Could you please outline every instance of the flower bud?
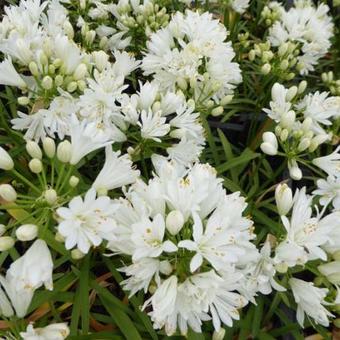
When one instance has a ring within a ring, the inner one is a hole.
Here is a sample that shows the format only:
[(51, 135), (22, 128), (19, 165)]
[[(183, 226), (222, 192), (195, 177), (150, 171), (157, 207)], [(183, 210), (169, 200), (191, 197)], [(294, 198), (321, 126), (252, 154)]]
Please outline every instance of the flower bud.
[(298, 88), (298, 93), (301, 94), (304, 92), (305, 92), (305, 91), (307, 87), (307, 81), (304, 80), (300, 82)]
[(71, 178), (69, 180), (69, 185), (74, 188), (75, 187), (77, 186), (79, 182), (79, 178), (75, 176), (71, 176)]
[(70, 23), (69, 21), (65, 21), (63, 25), (63, 28), (65, 33), (69, 39), (73, 39), (74, 37), (74, 31), (73, 27)]
[(17, 198), (17, 194), (14, 188), (9, 184), (1, 184), (0, 187), (0, 195), (5, 201), (10, 202), (14, 202)]
[(285, 263), (280, 263), (276, 265), (275, 266), (276, 271), (283, 274), (287, 272), (288, 268), (288, 265)]
[(163, 274), (168, 276), (169, 275), (172, 273), (173, 269), (169, 261), (165, 260), (160, 262), (160, 272)]
[(87, 32), (85, 36), (85, 40), (87, 44), (91, 45), (93, 42), (95, 38), (96, 34), (97, 33), (93, 30), (91, 30)]
[(220, 330), (218, 331), (215, 330), (212, 337), (212, 340), (223, 340), (225, 336), (226, 331), (225, 330), (224, 328), (220, 328)]
[(40, 148), (38, 144), (34, 141), (27, 141), (26, 146), (26, 150), (31, 157), (33, 158), (42, 159), (42, 153)]
[(52, 89), (53, 85), (53, 79), (49, 76), (45, 76), (43, 79), (41, 84), (44, 89), (48, 90)]
[(1, 236), (5, 233), (7, 228), (6, 227), (4, 224), (0, 224), (0, 236)]
[(290, 210), (292, 206), (293, 202), (293, 198), (292, 191), (288, 186), (286, 183), (277, 185), (275, 192), (275, 198), (278, 211), (281, 216), (287, 214)]
[(26, 96), (22, 96), (17, 99), (19, 105), (25, 106), (29, 104), (30, 101), (28, 97)]
[(278, 147), (277, 139), (274, 133), (270, 132), (264, 132), (262, 136), (263, 141), (271, 144), (277, 149)]
[(184, 224), (184, 218), (182, 214), (179, 210), (173, 210), (167, 215), (166, 222), (166, 227), (168, 231), (169, 231), (171, 235), (176, 235), (182, 228)]
[(58, 87), (62, 85), (64, 80), (63, 76), (58, 74), (55, 78), (55, 86)]
[(32, 172), (36, 174), (39, 174), (42, 170), (42, 164), (41, 160), (40, 160), (36, 158), (32, 159), (29, 163), (29, 167)]
[(294, 111), (292, 110), (289, 111), (283, 115), (281, 121), (280, 120), (280, 125), (285, 128), (290, 129), (295, 122), (296, 115)]
[(311, 141), (309, 138), (302, 138), (302, 139), (299, 144), (298, 147), (298, 151), (301, 152), (307, 149), (308, 148), (309, 148)]
[(73, 81), (71, 82), (67, 85), (67, 91), (71, 93), (75, 91), (76, 90), (78, 85), (77, 86), (77, 82)]
[(265, 64), (261, 67), (261, 73), (264, 75), (266, 75), (270, 73), (271, 69), (271, 65), (267, 63)]
[(284, 71), (285, 69), (286, 71), (289, 66), (289, 63), (287, 59), (283, 59), (285, 60), (282, 60), (279, 67), (280, 67), (280, 69)]
[(6, 150), (4, 149), (0, 146), (0, 169), (5, 170), (11, 170), (14, 168), (14, 164), (13, 160)]
[(275, 155), (276, 155), (278, 150), (271, 144), (266, 142), (262, 142), (264, 143), (261, 143), (260, 147), (263, 152), (264, 153), (268, 155), (274, 156)]
[(65, 241), (65, 237), (61, 234), (58, 232), (55, 234), (55, 240), (58, 242), (63, 243)]
[(30, 71), (33, 76), (38, 76), (39, 74), (39, 72), (37, 64), (35, 62), (31, 61), (28, 66)]
[(72, 147), (70, 142), (66, 140), (60, 143), (59, 144), (57, 148), (57, 158), (63, 163), (67, 163), (70, 161), (72, 154)]
[(255, 59), (256, 54), (255, 50), (250, 50), (248, 54), (248, 58), (250, 61), (254, 61)]
[(92, 52), (92, 57), (93, 55), (95, 65), (97, 69), (101, 72), (104, 70), (108, 63), (109, 56), (108, 55), (108, 54), (101, 50), (102, 51), (98, 51)]
[(283, 129), (280, 134), (280, 139), (282, 142), (286, 141), (289, 135), (289, 133), (287, 129)]
[(79, 260), (83, 258), (86, 254), (82, 253), (79, 249), (74, 249), (71, 251), (71, 255), (72, 259), (77, 260)]
[(222, 106), (219, 106), (215, 108), (211, 111), (211, 115), (215, 117), (222, 115), (224, 110)]
[(334, 262), (330, 262), (318, 266), (318, 269), (322, 275), (326, 276), (328, 280), (329, 281), (333, 284), (338, 285), (340, 284), (340, 261), (332, 261)]
[(298, 90), (297, 86), (293, 86), (289, 88), (286, 95), (286, 101), (290, 102), (296, 95)]
[(87, 68), (85, 64), (82, 63), (78, 65), (73, 75), (74, 79), (76, 80), (80, 80), (84, 78), (87, 72)]
[(13, 238), (9, 236), (3, 236), (1, 237), (0, 238), (0, 251), (6, 251), (12, 248), (13, 247), (15, 242)]
[(57, 194), (55, 190), (53, 189), (49, 189), (45, 191), (44, 196), (46, 201), (49, 205), (53, 205), (57, 200)]
[(221, 99), (220, 104), (222, 106), (224, 106), (228, 104), (232, 101), (233, 97), (233, 95), (227, 95)]
[(302, 176), (302, 172), (298, 165), (296, 160), (295, 159), (291, 159), (293, 160), (288, 161), (288, 165), (290, 176), (292, 179), (297, 180), (301, 180)]
[(187, 89), (188, 85), (185, 79), (180, 77), (178, 77), (176, 81), (180, 89), (182, 89), (184, 91)]
[(276, 137), (274, 133), (270, 132), (265, 132), (262, 137), (263, 138), (263, 142), (260, 146), (261, 149), (265, 154), (272, 155), (272, 156), (277, 154), (278, 149), (278, 145)]
[(280, 57), (284, 56), (287, 52), (288, 48), (288, 44), (286, 43), (284, 43), (280, 45), (278, 50), (278, 54)]
[(30, 241), (36, 238), (38, 234), (38, 229), (37, 225), (33, 224), (27, 224), (20, 226), (16, 231), (16, 237), (21, 241)]
[(43, 142), (43, 147), (44, 151), (47, 156), (47, 157), (52, 158), (54, 157), (56, 149), (55, 143), (53, 139), (49, 137), (45, 137), (47, 138), (44, 138), (42, 142)]

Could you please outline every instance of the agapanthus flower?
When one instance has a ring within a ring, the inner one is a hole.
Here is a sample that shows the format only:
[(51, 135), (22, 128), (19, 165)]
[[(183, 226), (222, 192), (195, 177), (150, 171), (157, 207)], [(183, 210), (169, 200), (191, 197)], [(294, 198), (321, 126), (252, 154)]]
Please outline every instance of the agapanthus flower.
[(29, 324), (25, 332), (21, 332), (20, 335), (21, 336), (23, 340), (61, 340), (66, 339), (70, 332), (70, 331), (66, 323), (56, 323), (40, 328), (34, 328), (32, 324)]
[(212, 98), (218, 104), (222, 98), (233, 93), (235, 86), (242, 81), (238, 64), (232, 61), (235, 55), (230, 42), (225, 42), (228, 33), (225, 28), (207, 12), (202, 14), (188, 10), (185, 14), (178, 12), (174, 15), (168, 26), (151, 35), (150, 39), (147, 43), (147, 51), (142, 62), (142, 67), (145, 75), (151, 75), (160, 85), (162, 90), (174, 90), (178, 88), (185, 90), (189, 87), (193, 93), (198, 103), (203, 103)]
[(270, 29), (268, 38), (273, 46), (279, 46), (286, 42), (292, 42), (296, 44), (300, 52), (297, 57), (298, 63), (298, 68), (301, 74), (307, 74), (313, 70), (319, 59), (326, 54), (331, 45), (330, 39), (333, 35), (333, 30), (334, 26), (330, 16), (328, 15), (329, 7), (321, 2), (316, 8), (311, 0), (298, 0), (294, 2), (294, 6), (287, 10), (281, 7), (280, 12), (280, 16)]
[(331, 201), (335, 210), (340, 210), (340, 178), (331, 176), (328, 176), (327, 179), (318, 179), (316, 183), (317, 183), (317, 189), (313, 191), (313, 194), (316, 195), (321, 196), (320, 199), (320, 204), (324, 206), (327, 206)]
[(123, 283), (124, 288), (133, 294), (142, 289), (146, 292), (152, 283), (156, 285), (156, 291), (144, 306), (152, 305), (150, 315), (156, 328), (165, 327), (167, 334), (174, 334), (178, 326), (184, 335), (187, 331), (188, 326), (200, 333), (202, 321), (207, 320), (208, 314), (212, 316), (215, 329), (219, 330), (222, 323), (230, 326), (233, 319), (238, 319), (239, 315), (237, 310), (248, 302), (238, 291), (238, 281), (242, 282), (244, 276), (238, 267), (243, 265), (244, 256), (255, 262), (259, 254), (251, 241), (254, 237), (252, 233), (252, 221), (242, 216), (242, 212), (246, 207), (244, 199), (237, 193), (227, 195), (222, 187), (221, 180), (217, 178), (215, 170), (207, 164), (196, 163), (189, 170), (174, 161), (169, 162), (159, 157), (154, 157), (156, 174), (148, 183), (138, 180), (126, 193), (126, 199), (113, 200), (117, 208), (113, 215), (117, 225), (114, 231), (115, 239), (108, 243), (108, 248), (116, 254), (122, 253), (131, 256), (131, 264), (120, 269), (128, 276)]
[(313, 159), (313, 164), (314, 164), (321, 169), (326, 172), (329, 176), (334, 176), (332, 177), (339, 178), (340, 176), (340, 147), (339, 145), (332, 153), (328, 155), (316, 158)]

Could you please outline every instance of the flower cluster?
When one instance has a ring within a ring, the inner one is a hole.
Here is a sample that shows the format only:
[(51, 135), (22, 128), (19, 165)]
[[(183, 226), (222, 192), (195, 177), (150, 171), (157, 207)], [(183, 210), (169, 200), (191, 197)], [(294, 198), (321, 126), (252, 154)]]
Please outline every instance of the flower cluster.
[(288, 307), (297, 313), (293, 336), (304, 337), (303, 327), (314, 327), (325, 339), (333, 324), (340, 327), (340, 161), (339, 134), (340, 130), (339, 51), (335, 42), (339, 20), (327, 5), (298, 0), (286, 7), (276, 1), (222, 0), (203, 1), (141, 0), (21, 0), (16, 4), (5, 6), (0, 24), (0, 261), (2, 268), (0, 279), (0, 338), (12, 340), (61, 340), (71, 337), (150, 339), (167, 336), (196, 338), (196, 332), (214, 340), (235, 336), (243, 338), (276, 338), (292, 328), (292, 320), (285, 315)]

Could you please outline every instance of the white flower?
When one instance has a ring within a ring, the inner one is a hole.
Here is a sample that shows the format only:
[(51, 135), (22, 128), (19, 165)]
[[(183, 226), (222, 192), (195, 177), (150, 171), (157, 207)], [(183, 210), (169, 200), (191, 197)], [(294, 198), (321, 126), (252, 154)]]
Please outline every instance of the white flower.
[(21, 332), (20, 335), (23, 339), (24, 340), (61, 340), (66, 339), (70, 332), (70, 331), (66, 323), (55, 323), (49, 325), (42, 328), (34, 328), (32, 324), (29, 324), (25, 332)]
[(86, 121), (78, 122), (78, 120), (74, 119), (71, 124), (70, 128), (71, 144), (71, 155), (70, 164), (77, 164), (80, 160), (91, 152), (104, 147), (108, 145), (112, 144), (112, 141), (108, 141), (109, 139), (108, 135), (104, 131), (102, 134), (98, 134), (98, 131), (96, 130), (95, 123), (89, 123)]
[[(44, 285), (46, 289), (51, 290), (53, 289), (53, 282), (52, 277), (53, 263), (50, 252), (44, 240), (37, 239), (21, 258), (19, 258), (11, 264), (6, 274), (6, 277), (0, 276), (0, 282), (11, 302), (11, 303), (15, 310), (18, 317), (24, 317), (26, 314), (35, 290)], [(0, 306), (1, 310), (3, 311), (3, 306)], [(4, 298), (3, 294), (1, 294), (3, 299)], [(7, 304), (8, 309), (9, 304)]]
[(58, 232), (65, 237), (65, 245), (66, 249), (70, 249), (76, 246), (81, 251), (85, 254), (88, 253), (91, 246), (99, 246), (103, 240), (114, 240), (115, 238), (114, 232), (116, 225), (115, 221), (113, 218), (113, 213), (116, 209), (109, 197), (103, 196), (96, 198), (96, 191), (92, 188), (85, 195), (84, 200), (79, 196), (74, 197), (70, 202), (68, 208), (64, 207), (58, 208), (57, 211), (59, 218)]
[(292, 290), (297, 307), (297, 319), (302, 328), (304, 325), (304, 318), (305, 314), (312, 318), (316, 323), (328, 327), (329, 323), (328, 318), (334, 316), (323, 306), (328, 304), (324, 299), (328, 293), (328, 289), (324, 288), (318, 288), (314, 286), (312, 282), (308, 282), (294, 278), (289, 279), (289, 284)]
[(320, 204), (324, 206), (327, 206), (331, 201), (335, 210), (340, 210), (340, 178), (338, 178), (331, 176), (327, 176), (327, 180), (323, 179), (319, 179), (317, 180), (317, 184), (318, 188), (312, 192), (314, 193), (312, 194), (321, 196), (320, 200)]
[(207, 100), (212, 97), (217, 103), (228, 94), (232, 93), (234, 88), (241, 80), (240, 70), (238, 64), (231, 61), (235, 55), (230, 43), (226, 43), (227, 31), (217, 20), (213, 20), (211, 14), (207, 12), (202, 14), (187, 10), (185, 14), (178, 12), (173, 16), (168, 26), (152, 34), (147, 44), (147, 52), (142, 62), (142, 67), (145, 75), (153, 75), (154, 79), (159, 83), (162, 90), (173, 90), (177, 88), (185, 88), (191, 84), (198, 100)]
[(19, 87), (24, 88), (27, 86), (25, 82), (15, 69), (12, 63), (12, 59), (8, 56), (5, 60), (0, 63), (0, 84), (2, 85), (6, 85)]
[(100, 189), (110, 190), (121, 187), (125, 185), (131, 184), (135, 182), (140, 173), (139, 171), (132, 168), (132, 163), (127, 154), (120, 156), (120, 151), (114, 152), (111, 146), (107, 146), (105, 149), (106, 156), (104, 165), (102, 169), (98, 175), (92, 186), (98, 191), (102, 190)]
[(330, 176), (332, 176), (336, 178), (340, 178), (340, 146), (334, 150), (334, 152), (326, 156), (321, 157), (313, 159), (313, 164), (314, 164), (324, 171)]
[(280, 7), (280, 17), (269, 30), (269, 35), (268, 39), (273, 46), (279, 46), (288, 41), (302, 44), (301, 53), (298, 57), (298, 61), (301, 66), (300, 74), (306, 74), (310, 71), (314, 71), (314, 65), (316, 65), (319, 58), (323, 57), (327, 52), (331, 44), (330, 40), (333, 35), (333, 30), (334, 26), (331, 19), (327, 14), (329, 7), (322, 3), (315, 7), (311, 1), (304, 1), (302, 2), (296, 1), (294, 6), (287, 11)]
[(241, 14), (243, 14), (249, 6), (249, 4), (250, 0), (231, 0), (231, 7), (237, 12)]
[(144, 257), (157, 257), (163, 252), (173, 252), (177, 251), (176, 245), (172, 242), (168, 240), (163, 242), (165, 231), (165, 222), (163, 217), (160, 213), (154, 217), (152, 221), (147, 218), (142, 218), (140, 222), (136, 223), (131, 226), (132, 230), (131, 240), (132, 240), (135, 246), (135, 250), (133, 254), (133, 260), (137, 261)]
[(161, 139), (158, 137), (163, 137), (169, 132), (170, 128), (169, 124), (166, 124), (166, 118), (161, 116), (161, 112), (154, 113), (151, 111), (145, 112), (147, 111), (141, 111), (141, 123), (139, 123), (141, 130), (141, 136), (146, 139), (152, 139), (157, 142), (161, 142)]
[(285, 216), (281, 216), (282, 221), (287, 232), (286, 238), (277, 246), (275, 258), (276, 263), (283, 263), (291, 267), (295, 266), (297, 264), (303, 264), (310, 260), (317, 259), (319, 258), (325, 260), (327, 259), (327, 255), (322, 248), (327, 242), (331, 242), (331, 237), (330, 235), (334, 226), (326, 220), (330, 217), (320, 218), (322, 216), (312, 217), (312, 210), (311, 206), (312, 200), (311, 196), (306, 195), (306, 189), (305, 187), (300, 190), (296, 190), (294, 198), (294, 202), (291, 219), (290, 220)]
[(12, 158), (6, 150), (0, 146), (0, 169), (5, 170), (9, 170), (13, 169), (14, 165), (13, 159)]
[(280, 215), (286, 215), (290, 210), (293, 204), (292, 190), (288, 187), (288, 185), (284, 183), (282, 185), (281, 183), (276, 186), (275, 193), (275, 198), (278, 211)]

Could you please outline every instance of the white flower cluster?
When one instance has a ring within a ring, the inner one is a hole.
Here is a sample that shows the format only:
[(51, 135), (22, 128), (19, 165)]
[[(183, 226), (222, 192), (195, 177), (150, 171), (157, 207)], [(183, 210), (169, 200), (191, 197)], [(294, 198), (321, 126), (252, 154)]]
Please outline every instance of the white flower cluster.
[(265, 132), (263, 135), (263, 141), (261, 148), (263, 152), (270, 155), (274, 155), (278, 154), (278, 139), (285, 155), (288, 155), (288, 165), (291, 177), (296, 180), (302, 179), (302, 173), (298, 166), (299, 157), (307, 152), (312, 153), (323, 143), (332, 140), (332, 122), (340, 117), (340, 97), (334, 96), (329, 96), (328, 92), (321, 92), (310, 93), (301, 98), (307, 84), (304, 80), (299, 86), (293, 86), (287, 89), (282, 85), (277, 82), (272, 88), (272, 100), (270, 103), (270, 109), (264, 109), (268, 116), (277, 124), (275, 128), (275, 134), (271, 132)]
[(294, 6), (287, 10), (274, 1), (275, 6), (272, 6), (278, 14), (278, 18), (270, 28), (268, 39), (272, 45), (280, 48), (288, 43), (292, 43), (291, 52), (297, 57), (297, 70), (302, 74), (306, 74), (313, 70), (319, 59), (326, 54), (331, 45), (330, 39), (333, 35), (333, 24), (330, 16), (328, 15), (329, 7), (322, 3), (315, 7), (311, 0), (294, 0)]
[(114, 217), (117, 223), (114, 231), (115, 239), (108, 242), (108, 248), (116, 254), (129, 255), (132, 263), (120, 269), (129, 277), (122, 284), (132, 295), (140, 290), (149, 291), (153, 294), (144, 304), (144, 309), (151, 305), (152, 310), (149, 314), (153, 320), (155, 329), (165, 327), (167, 335), (172, 335), (179, 328), (182, 334), (187, 334), (188, 326), (200, 333), (202, 321), (212, 319), (215, 330), (219, 331), (222, 323), (230, 327), (233, 319), (239, 319), (238, 309), (246, 305), (249, 299), (253, 300), (258, 291), (267, 294), (271, 292), (271, 287), (284, 289), (274, 281), (275, 271), (268, 246), (259, 254), (255, 246), (251, 241), (255, 236), (253, 232), (253, 222), (241, 214), (247, 208), (244, 199), (237, 193), (227, 195), (213, 168), (206, 164), (196, 163), (192, 168), (187, 169), (176, 163), (156, 158), (154, 162), (157, 174), (147, 184), (140, 180), (131, 186), (125, 197), (112, 202), (116, 207)]
[(226, 42), (227, 34), (225, 26), (221, 25), (218, 20), (213, 20), (210, 13), (199, 14), (198, 12), (187, 11), (185, 14), (178, 12), (173, 16), (168, 26), (151, 35), (150, 39), (147, 43), (147, 51), (141, 65), (145, 75), (153, 75), (153, 79), (159, 83), (162, 89), (171, 90), (182, 89), (189, 97), (194, 99), (197, 105), (202, 105), (214, 109), (224, 105), (230, 101), (233, 90), (237, 84), (241, 82), (241, 73), (238, 64), (232, 61), (235, 55), (230, 42)]

